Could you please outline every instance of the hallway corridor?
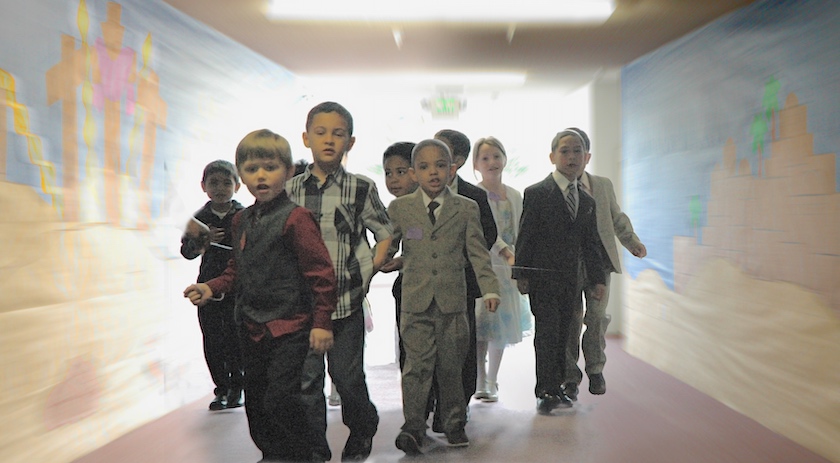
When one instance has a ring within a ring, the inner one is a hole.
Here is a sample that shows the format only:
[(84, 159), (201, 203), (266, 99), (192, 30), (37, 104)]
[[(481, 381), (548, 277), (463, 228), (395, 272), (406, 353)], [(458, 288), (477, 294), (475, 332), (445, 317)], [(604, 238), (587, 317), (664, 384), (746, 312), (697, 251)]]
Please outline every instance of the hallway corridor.
[[(580, 397), (572, 409), (554, 412), (553, 416), (536, 415), (533, 394), (533, 357), (532, 336), (507, 351), (500, 376), (500, 402), (492, 404), (473, 401), (467, 432), (471, 440), (469, 448), (454, 450), (445, 448), (445, 437), (429, 432), (425, 457), (408, 458), (393, 445), (402, 422), (398, 368), (393, 363), (367, 368), (372, 399), (379, 409), (381, 421), (369, 463), (418, 460), (433, 462), (512, 462), (627, 463), (824, 463), (828, 461), (651, 366), (630, 356), (622, 350), (620, 338), (609, 338), (607, 352), (609, 359), (605, 372), (608, 388), (607, 395), (595, 396), (588, 393), (586, 380), (582, 385)], [(262, 456), (250, 440), (244, 409), (215, 412), (207, 411), (208, 396), (175, 411), (124, 436), (74, 463), (254, 463)], [(333, 452), (333, 463), (338, 461), (347, 434), (337, 407), (328, 407), (328, 436)]]

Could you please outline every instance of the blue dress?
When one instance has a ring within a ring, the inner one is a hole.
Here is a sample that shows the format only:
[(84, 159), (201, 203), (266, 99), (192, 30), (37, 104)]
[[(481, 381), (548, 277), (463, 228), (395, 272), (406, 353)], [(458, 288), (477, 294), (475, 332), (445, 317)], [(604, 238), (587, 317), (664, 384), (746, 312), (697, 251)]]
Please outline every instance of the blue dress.
[[(522, 340), (523, 332), (531, 332), (531, 315), (527, 298), (519, 293), (515, 280), (511, 279), (511, 268), (503, 257), (499, 255), (498, 251), (495, 246), (490, 252), (491, 264), (499, 282), (501, 300), (496, 313), (491, 313), (486, 310), (481, 299), (477, 300), (476, 307), (476, 332), (477, 340), (491, 343), (501, 346), (518, 343)], [(518, 220), (515, 216), (510, 194), (504, 201), (496, 193), (488, 192), (488, 198), (497, 227), (499, 238), (506, 243), (513, 251), (513, 245), (516, 241), (516, 235), (518, 227)]]

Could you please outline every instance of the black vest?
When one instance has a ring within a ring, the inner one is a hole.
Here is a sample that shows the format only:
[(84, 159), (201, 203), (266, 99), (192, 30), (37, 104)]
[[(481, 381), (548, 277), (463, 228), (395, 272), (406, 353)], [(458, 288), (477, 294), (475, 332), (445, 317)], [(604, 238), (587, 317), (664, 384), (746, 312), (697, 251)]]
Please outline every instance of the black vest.
[(256, 322), (261, 323), (279, 319), (287, 319), (296, 314), (309, 313), (313, 310), (313, 298), (300, 273), (296, 256), (283, 234), (287, 220), (292, 210), (299, 206), (289, 200), (285, 194), (265, 204), (255, 204), (242, 211), (240, 220), (233, 243), (237, 269), (236, 319), (240, 323), (243, 315)]

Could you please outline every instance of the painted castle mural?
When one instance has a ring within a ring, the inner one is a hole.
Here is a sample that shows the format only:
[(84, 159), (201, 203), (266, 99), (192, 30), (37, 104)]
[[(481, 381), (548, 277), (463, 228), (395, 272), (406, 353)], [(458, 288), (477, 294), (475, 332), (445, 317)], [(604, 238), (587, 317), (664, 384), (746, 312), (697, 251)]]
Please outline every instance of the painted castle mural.
[(674, 284), (676, 292), (682, 292), (708, 258), (722, 258), (736, 265), (749, 275), (763, 280), (790, 282), (818, 293), (840, 316), (840, 287), (837, 283), (840, 270), (840, 202), (835, 179), (836, 153), (815, 154), (813, 135), (807, 132), (807, 106), (799, 104), (795, 94), (790, 94), (778, 114), (778, 135), (773, 129), (769, 146), (772, 157), (758, 160), (758, 174), (754, 174), (748, 159), (736, 160), (736, 148), (731, 138), (723, 149), (722, 159), (713, 170), (705, 225), (702, 230), (702, 244), (697, 237), (674, 237)]

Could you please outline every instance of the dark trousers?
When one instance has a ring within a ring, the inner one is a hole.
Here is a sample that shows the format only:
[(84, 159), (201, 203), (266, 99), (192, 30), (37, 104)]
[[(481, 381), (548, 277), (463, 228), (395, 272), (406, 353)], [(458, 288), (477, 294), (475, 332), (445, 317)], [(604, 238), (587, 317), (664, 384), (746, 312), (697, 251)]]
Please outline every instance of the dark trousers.
[[(341, 398), (342, 416), (343, 423), (349, 428), (351, 434), (370, 438), (376, 433), (379, 419), (377, 410), (370, 399), (364, 371), (364, 336), (365, 332), (363, 311), (361, 306), (347, 317), (333, 321), (334, 346), (327, 352), (329, 374)], [(325, 360), (323, 355), (310, 351), (306, 358), (301, 385), (307, 408), (309, 424), (315, 435), (315, 451), (330, 459), (331, 454), (326, 437), (326, 401), (324, 393), (325, 379)]]
[(534, 343), (536, 366), (536, 378), (535, 395), (540, 396), (543, 392), (559, 396), (565, 372), (566, 352), (572, 323), (577, 320), (582, 309), (581, 288), (576, 284), (564, 284), (558, 282), (554, 285), (540, 285), (536, 287), (532, 285), (529, 295), (532, 312), (535, 318), (535, 334)]
[(302, 367), (309, 349), (309, 330), (304, 330), (272, 339), (269, 334), (259, 342), (255, 342), (246, 335), (242, 337), (245, 368), (245, 392), (248, 398), (245, 406), (251, 437), (266, 459), (285, 461), (308, 461), (312, 453), (313, 436), (307, 420), (306, 408), (302, 400), (300, 387)]
[(214, 394), (227, 394), (229, 389), (241, 389), (243, 385), (243, 363), (238, 334), (238, 329), (234, 320), (234, 298), (230, 297), (217, 302), (213, 301), (198, 309), (198, 318), (203, 338), (203, 344), (205, 359), (215, 387)]
[(401, 372), (404, 368), (406, 355), (405, 350), (400, 332), (401, 316), (402, 279), (404, 279), (401, 272), (396, 279), (392, 287), (392, 292), (395, 302), (396, 329), (398, 337), (398, 358), (400, 370)]

